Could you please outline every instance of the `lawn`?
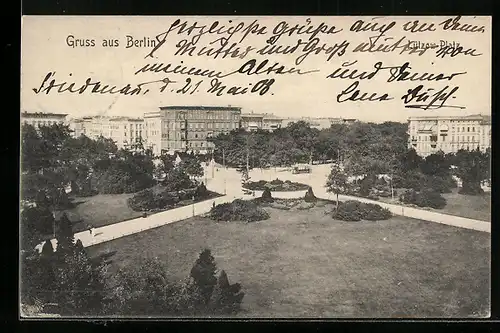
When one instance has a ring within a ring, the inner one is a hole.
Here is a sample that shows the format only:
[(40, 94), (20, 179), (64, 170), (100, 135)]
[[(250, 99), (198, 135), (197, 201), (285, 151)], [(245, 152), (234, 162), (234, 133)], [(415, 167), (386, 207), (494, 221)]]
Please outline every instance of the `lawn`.
[(475, 196), (459, 194), (455, 189), (453, 193), (443, 194), (447, 201), (447, 205), (442, 210), (443, 213), (481, 220), (491, 222), (491, 193), (485, 193), (482, 195)]
[(245, 293), (242, 316), (264, 317), (446, 317), (485, 316), (489, 314), (490, 254), (490, 234), (401, 217), (379, 222), (339, 222), (324, 214), (327, 206), (306, 211), (285, 211), (268, 208), (272, 219), (247, 224), (236, 222), (216, 223), (202, 217), (197, 217), (87, 248), (92, 256), (107, 253), (116, 253), (111, 257), (112, 263), (108, 274), (113, 274), (120, 267), (138, 262), (147, 257), (157, 257), (168, 264), (170, 277), (175, 280), (187, 276), (199, 252), (204, 248), (211, 248), (219, 268), (226, 271), (231, 283), (240, 282)]
[[(489, 222), (491, 222), (491, 194), (487, 192), (481, 195), (476, 196), (459, 194), (457, 189), (453, 189), (451, 193), (445, 193), (441, 195), (446, 199), (447, 203), (443, 209), (421, 208), (440, 213), (458, 216), (468, 218)], [(380, 198), (381, 203), (382, 202), (401, 204), (395, 197), (395, 202), (390, 199), (392, 198)], [(405, 189), (397, 189), (398, 195), (403, 193)]]
[(75, 207), (66, 211), (70, 220), (75, 223), (74, 228), (75, 232), (81, 231), (87, 228), (88, 224), (98, 227), (120, 222), (126, 220), (142, 216), (141, 212), (135, 212), (128, 206), (127, 202), (128, 198), (132, 197), (135, 194), (100, 194), (90, 197), (79, 197), (74, 200)]

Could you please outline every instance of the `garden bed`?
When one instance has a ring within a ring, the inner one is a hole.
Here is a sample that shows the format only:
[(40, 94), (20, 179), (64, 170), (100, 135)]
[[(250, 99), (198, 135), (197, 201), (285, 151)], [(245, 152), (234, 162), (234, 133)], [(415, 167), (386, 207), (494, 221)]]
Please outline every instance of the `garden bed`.
[(288, 180), (284, 181), (277, 179), (272, 181), (268, 181), (262, 180), (253, 182), (249, 182), (243, 185), (243, 188), (250, 190), (257, 191), (264, 191), (266, 188), (273, 192), (283, 192), (296, 191), (307, 190), (310, 186), (305, 184), (290, 181)]

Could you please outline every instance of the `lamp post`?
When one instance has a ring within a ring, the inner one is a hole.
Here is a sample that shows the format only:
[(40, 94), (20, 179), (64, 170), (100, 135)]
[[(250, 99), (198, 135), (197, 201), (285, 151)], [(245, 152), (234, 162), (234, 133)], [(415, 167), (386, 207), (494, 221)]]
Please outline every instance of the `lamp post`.
[(194, 218), (195, 214), (195, 209), (194, 204), (195, 206), (195, 201), (194, 201), (195, 199), (193, 195), (192, 197), (192, 202), (193, 200), (192, 207), (192, 215)]

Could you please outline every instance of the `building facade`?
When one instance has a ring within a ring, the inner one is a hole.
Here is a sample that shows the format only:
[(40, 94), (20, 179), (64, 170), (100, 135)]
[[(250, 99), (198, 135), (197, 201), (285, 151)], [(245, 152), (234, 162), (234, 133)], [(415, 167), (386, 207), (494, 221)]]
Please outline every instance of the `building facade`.
[(146, 131), (146, 147), (151, 149), (156, 156), (166, 152), (185, 151), (192, 151), (196, 153), (206, 153), (213, 148), (213, 144), (208, 141), (209, 138), (214, 137), (222, 133), (228, 133), (232, 130), (240, 128), (241, 122), (241, 107), (192, 106), (168, 106), (164, 107), (160, 107), (158, 111), (144, 113), (144, 123)]
[(301, 118), (288, 118), (283, 121), (282, 125), (285, 127), (294, 122), (303, 121), (309, 124), (310, 128), (314, 128), (319, 130), (329, 128), (335, 124), (344, 124), (349, 125), (357, 121), (356, 119), (346, 118), (331, 118), (329, 117), (325, 118), (303, 117)]
[(55, 124), (66, 124), (66, 120), (67, 114), (50, 113), (34, 112), (27, 112), (25, 111), (21, 113), (21, 123), (25, 124), (29, 124), (37, 128), (44, 126), (49, 126)]
[(135, 143), (144, 139), (144, 120), (140, 118), (120, 117), (114, 117), (95, 116), (91, 117), (85, 117), (77, 119), (73, 119), (70, 124), (70, 127), (73, 131), (73, 135), (77, 137), (84, 135), (92, 139), (96, 139), (102, 136), (103, 137), (111, 139), (115, 142), (118, 148), (126, 148)]
[(454, 153), (461, 149), (472, 150), (479, 148), (483, 152), (489, 147), (491, 147), (491, 117), (483, 115), (470, 115), (468, 116), (442, 117), (443, 116), (429, 117), (410, 117), (408, 120), (409, 148), (415, 149), (418, 154), (424, 157), (439, 151), (446, 153)]
[(270, 131), (273, 131), (277, 129), (281, 128), (283, 119), (276, 116), (272, 114), (264, 113), (256, 113), (250, 112), (252, 113), (247, 113), (241, 114), (241, 127), (249, 131), (253, 131), (259, 129)]

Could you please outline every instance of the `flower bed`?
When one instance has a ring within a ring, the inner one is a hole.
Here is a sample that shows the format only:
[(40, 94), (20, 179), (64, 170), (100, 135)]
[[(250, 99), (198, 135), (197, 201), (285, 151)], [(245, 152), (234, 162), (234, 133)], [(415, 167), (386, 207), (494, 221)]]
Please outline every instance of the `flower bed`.
[(273, 192), (282, 192), (295, 191), (306, 190), (310, 187), (305, 184), (294, 182), (288, 180), (284, 181), (277, 179), (272, 181), (268, 181), (262, 180), (253, 182), (249, 182), (243, 185), (243, 188), (250, 190), (264, 191), (266, 188)]

